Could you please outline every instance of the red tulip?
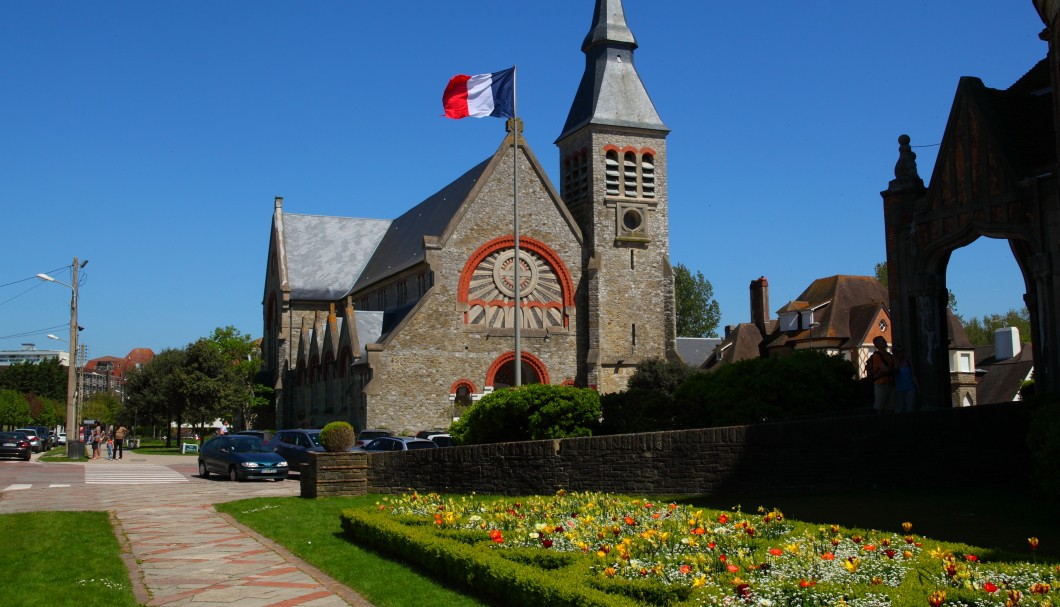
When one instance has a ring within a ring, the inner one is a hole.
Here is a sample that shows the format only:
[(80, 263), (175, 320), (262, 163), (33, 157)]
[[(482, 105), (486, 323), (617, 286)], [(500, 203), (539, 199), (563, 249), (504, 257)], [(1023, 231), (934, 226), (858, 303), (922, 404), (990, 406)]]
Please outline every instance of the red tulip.
[(983, 586), (983, 590), (989, 593), (993, 593), (998, 590), (998, 586), (990, 582), (986, 582)]

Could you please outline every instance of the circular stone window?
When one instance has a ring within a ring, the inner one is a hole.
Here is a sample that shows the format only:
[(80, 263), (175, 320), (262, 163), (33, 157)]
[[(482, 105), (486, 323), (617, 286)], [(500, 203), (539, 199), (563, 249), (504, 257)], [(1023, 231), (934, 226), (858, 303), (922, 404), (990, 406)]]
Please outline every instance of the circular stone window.
[(643, 224), (643, 217), (639, 210), (633, 209), (628, 209), (623, 215), (623, 226), (626, 230), (631, 232), (639, 230)]

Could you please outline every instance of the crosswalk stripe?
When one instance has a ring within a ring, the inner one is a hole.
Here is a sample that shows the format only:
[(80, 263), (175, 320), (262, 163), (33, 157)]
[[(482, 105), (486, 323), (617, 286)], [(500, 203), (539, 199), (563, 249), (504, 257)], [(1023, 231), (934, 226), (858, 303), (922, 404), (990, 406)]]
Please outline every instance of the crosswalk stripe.
[(130, 465), (117, 468), (109, 467), (88, 467), (85, 472), (85, 484), (97, 484), (116, 485), (127, 484), (155, 484), (187, 482), (187, 478), (182, 474), (164, 466), (150, 465)]
[(30, 484), (13, 484), (4, 488), (2, 491), (9, 491), (24, 490), (29, 489), (33, 486)]

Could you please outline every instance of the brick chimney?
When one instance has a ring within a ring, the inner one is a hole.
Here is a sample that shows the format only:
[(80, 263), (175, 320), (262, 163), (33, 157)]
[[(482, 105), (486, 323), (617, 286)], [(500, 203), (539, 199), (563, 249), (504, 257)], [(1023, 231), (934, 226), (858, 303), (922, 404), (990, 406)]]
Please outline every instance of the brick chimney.
[(756, 325), (764, 336), (766, 332), (766, 322), (770, 320), (768, 289), (768, 280), (763, 276), (758, 279), (754, 280), (750, 283), (750, 297), (751, 319), (752, 323)]

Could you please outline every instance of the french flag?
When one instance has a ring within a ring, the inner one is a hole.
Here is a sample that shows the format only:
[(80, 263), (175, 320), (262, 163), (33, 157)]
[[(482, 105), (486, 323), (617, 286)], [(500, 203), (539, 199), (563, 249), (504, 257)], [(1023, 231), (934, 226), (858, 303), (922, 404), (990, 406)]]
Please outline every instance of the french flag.
[(515, 67), (498, 72), (471, 76), (465, 75), (457, 75), (450, 80), (443, 95), (443, 106), (446, 117), (457, 119), (468, 117), (494, 117), (511, 118), (515, 117), (514, 87)]

